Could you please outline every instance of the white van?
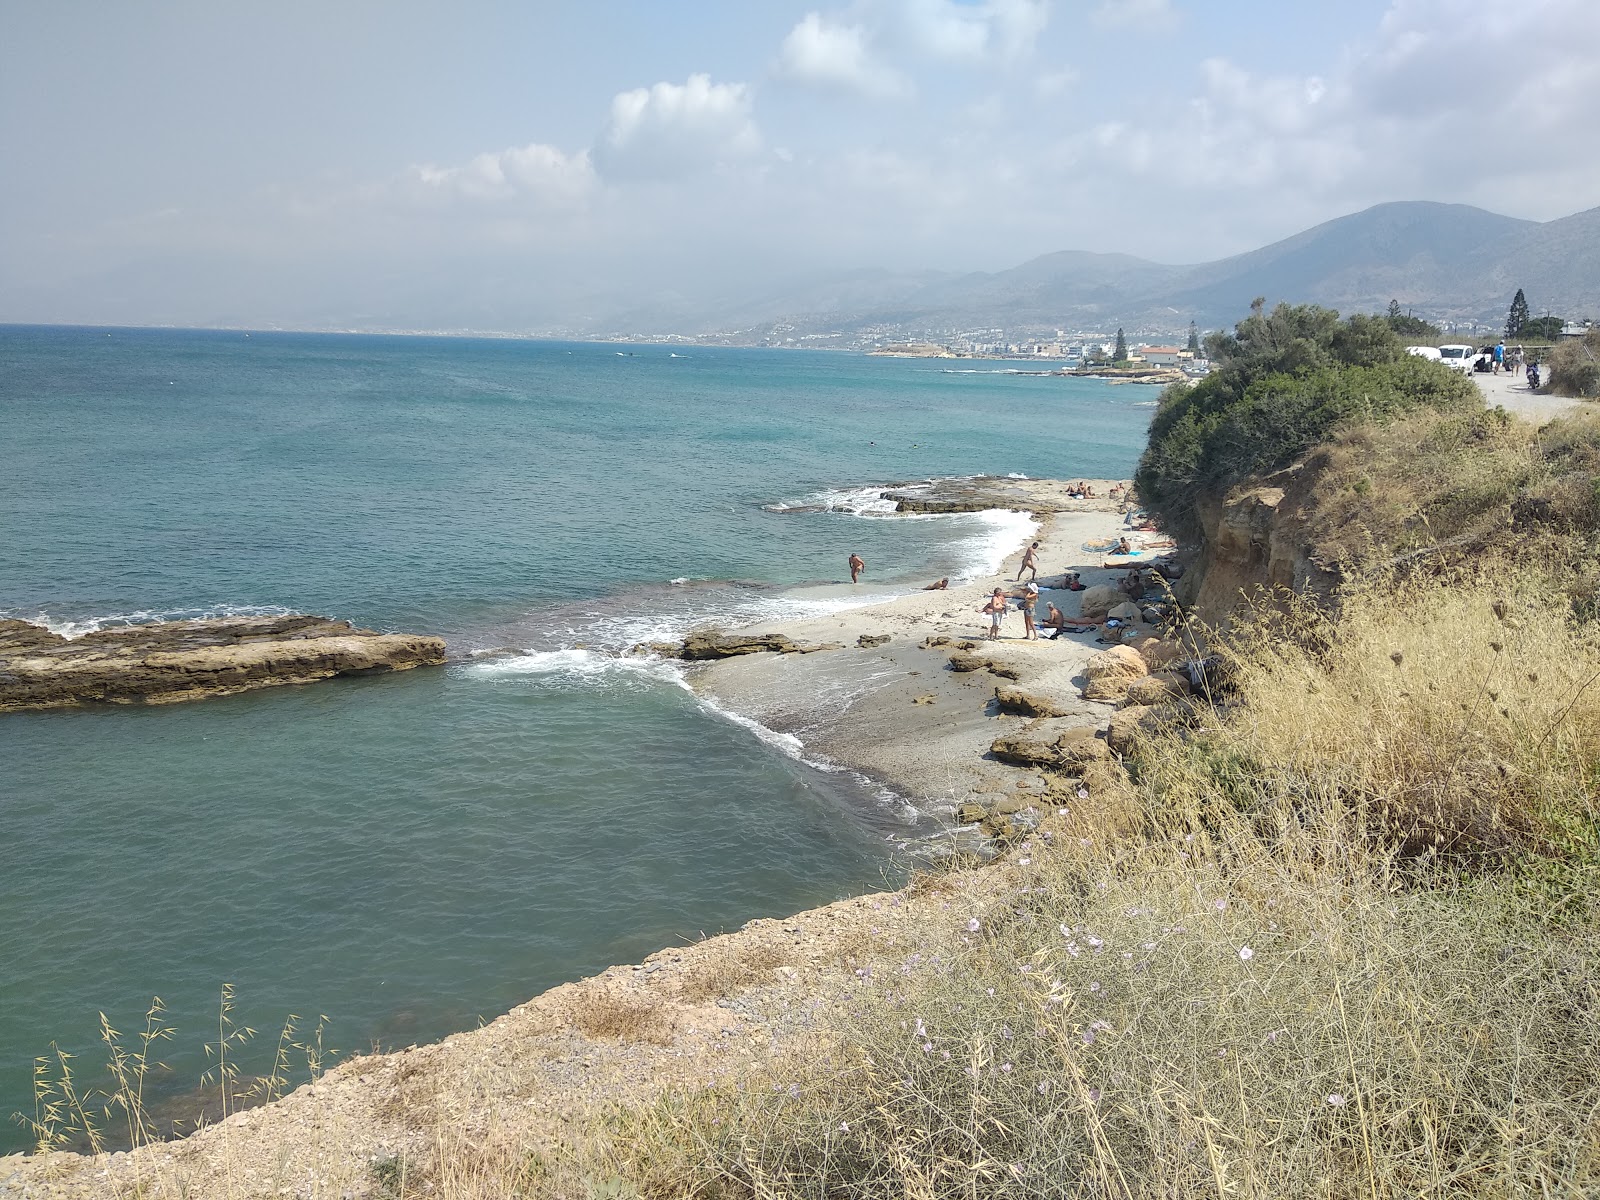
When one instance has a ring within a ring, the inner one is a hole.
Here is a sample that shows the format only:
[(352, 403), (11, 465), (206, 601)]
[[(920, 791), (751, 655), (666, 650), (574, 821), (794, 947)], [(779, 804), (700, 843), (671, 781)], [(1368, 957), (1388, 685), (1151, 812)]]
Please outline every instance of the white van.
[(1437, 353), (1441, 361), (1453, 368), (1469, 374), (1472, 370), (1472, 365), (1479, 353), (1473, 345), (1451, 344), (1439, 347)]
[(1440, 349), (1430, 346), (1409, 346), (1405, 348), (1409, 354), (1433, 361), (1441, 361), (1442, 354)]

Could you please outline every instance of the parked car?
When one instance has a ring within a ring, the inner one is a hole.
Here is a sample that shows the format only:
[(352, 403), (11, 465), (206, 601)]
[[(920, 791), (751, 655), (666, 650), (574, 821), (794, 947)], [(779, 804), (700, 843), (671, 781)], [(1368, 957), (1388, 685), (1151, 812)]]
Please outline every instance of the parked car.
[(1474, 346), (1463, 344), (1448, 344), (1439, 347), (1437, 352), (1441, 361), (1455, 369), (1470, 374), (1473, 368), (1473, 363), (1479, 352)]
[(1408, 354), (1434, 361), (1441, 361), (1442, 356), (1439, 348), (1418, 345), (1405, 347)]

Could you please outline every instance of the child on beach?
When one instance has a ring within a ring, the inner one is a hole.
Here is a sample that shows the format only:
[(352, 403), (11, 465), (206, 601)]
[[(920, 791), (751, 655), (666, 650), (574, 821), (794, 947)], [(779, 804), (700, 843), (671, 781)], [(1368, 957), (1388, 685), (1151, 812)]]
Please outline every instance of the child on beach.
[(990, 617), (990, 628), (987, 636), (988, 640), (999, 640), (1001, 627), (1007, 601), (1001, 588), (996, 587), (993, 591), (992, 595), (980, 611)]

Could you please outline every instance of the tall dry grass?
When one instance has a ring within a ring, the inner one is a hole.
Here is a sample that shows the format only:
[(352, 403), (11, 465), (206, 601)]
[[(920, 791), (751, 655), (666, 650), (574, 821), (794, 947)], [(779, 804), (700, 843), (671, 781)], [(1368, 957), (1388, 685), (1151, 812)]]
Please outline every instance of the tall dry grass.
[(1600, 1193), (1600, 875), (1595, 845), (1600, 649), (1559, 593), (1497, 579), (1499, 589), (1427, 579), (1348, 596), (1339, 624), (1301, 628), (1299, 640), (1257, 632), (1236, 648), (1238, 693), (1231, 705), (1146, 740), (1131, 758), (1130, 799), (1144, 814), (1140, 837), (1037, 836), (1000, 890), (972, 888), (966, 930), (879, 968), (843, 998), (845, 1016), (779, 1073), (755, 1086), (704, 1090), (626, 1116), (607, 1168), (648, 1196), (968, 1197), (977, 1196), (1588, 1196)]

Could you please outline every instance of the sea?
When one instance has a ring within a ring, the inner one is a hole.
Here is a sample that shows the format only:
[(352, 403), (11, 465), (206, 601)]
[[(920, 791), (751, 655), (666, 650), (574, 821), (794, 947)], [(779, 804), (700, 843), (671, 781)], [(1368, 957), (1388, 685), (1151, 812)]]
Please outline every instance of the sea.
[[(428, 1041), (491, 1019), (544, 989), (671, 946), (893, 883), (944, 835), (938, 811), (693, 696), (672, 663), (617, 652), (705, 625), (828, 612), (993, 569), (1033, 528), (1022, 513), (900, 517), (878, 495), (889, 484), (976, 475), (1125, 478), (1133, 471), (1155, 403), (1154, 389), (1033, 374), (1030, 364), (889, 358), (831, 352), (433, 337), (0, 326), (0, 615), (37, 621), (69, 636), (110, 625), (209, 615), (308, 612), (448, 639), (449, 666), (153, 708), (111, 707), (0, 716), (0, 1152), (28, 1147), (35, 1059), (72, 1052), (80, 1088), (105, 1082), (100, 1016), (130, 1035), (158, 996), (171, 1028), (150, 1093), (179, 1107), (199, 1093), (226, 985), (231, 1023), (258, 1033), (229, 1051), (244, 1075), (267, 1073), (285, 1020), (342, 1054)], [(869, 563), (862, 586), (841, 586), (851, 552)]]

